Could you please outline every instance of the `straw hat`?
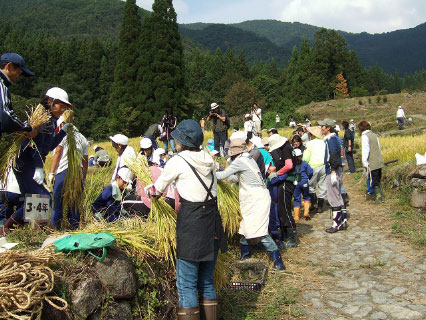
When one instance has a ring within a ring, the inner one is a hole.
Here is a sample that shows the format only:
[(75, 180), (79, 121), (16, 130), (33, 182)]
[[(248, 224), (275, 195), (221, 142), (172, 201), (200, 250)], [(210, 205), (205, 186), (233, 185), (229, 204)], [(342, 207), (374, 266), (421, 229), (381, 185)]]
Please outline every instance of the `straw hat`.
[(317, 126), (313, 126), (315, 127), (307, 127), (307, 131), (313, 135), (314, 136), (318, 138), (323, 139), (324, 137), (321, 132), (321, 127)]
[(228, 156), (231, 156), (238, 155), (247, 151), (247, 146), (245, 140), (246, 139), (232, 139), (230, 143), (230, 147), (228, 152)]
[(278, 134), (274, 134), (270, 136), (268, 142), (269, 140), (269, 152), (271, 152), (279, 148), (284, 145), (287, 141), (287, 138), (283, 137)]

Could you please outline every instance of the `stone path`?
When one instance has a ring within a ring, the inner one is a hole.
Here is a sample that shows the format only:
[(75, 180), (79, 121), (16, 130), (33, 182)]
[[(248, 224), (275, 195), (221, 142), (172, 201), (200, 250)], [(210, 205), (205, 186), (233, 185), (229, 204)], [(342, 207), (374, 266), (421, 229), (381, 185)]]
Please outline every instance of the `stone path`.
[[(306, 284), (302, 291), (300, 304), (306, 313), (306, 319), (337, 319), (426, 319), (426, 260), (425, 250), (414, 247), (391, 234), (389, 216), (384, 213), (385, 208), (364, 201), (363, 197), (357, 186), (346, 185), (351, 197), (350, 210), (349, 230), (327, 235), (324, 231), (331, 223), (328, 211), (317, 215), (310, 222), (304, 222), (305, 226), (309, 224), (309, 232), (302, 236), (298, 249), (306, 252), (306, 263), (310, 264), (318, 276), (317, 282), (312, 285)], [(300, 228), (303, 234), (303, 224)]]

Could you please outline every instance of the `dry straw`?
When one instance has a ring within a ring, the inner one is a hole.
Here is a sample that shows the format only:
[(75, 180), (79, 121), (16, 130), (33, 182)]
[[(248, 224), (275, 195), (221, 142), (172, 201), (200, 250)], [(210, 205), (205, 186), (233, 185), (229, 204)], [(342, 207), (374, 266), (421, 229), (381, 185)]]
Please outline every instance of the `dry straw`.
[(228, 182), (223, 180), (218, 180), (218, 206), (224, 228), (228, 235), (229, 238), (238, 232), (241, 219), (242, 219), (240, 211), (239, 196), (239, 191)]
[[(2, 175), (2, 183), (6, 184), (8, 174), (13, 166), (14, 169), (16, 166), (16, 161), (21, 151), (21, 146), (25, 139), (29, 140), (25, 147), (32, 147), (36, 148), (35, 144), (32, 139), (27, 137), (25, 133), (19, 132), (16, 136), (11, 142), (0, 158), (0, 168)], [(28, 118), (29, 123), (34, 130), (39, 128), (50, 120), (51, 116), (48, 110), (46, 110), (40, 103), (35, 107), (29, 107), (29, 112), (25, 112)]]
[[(81, 166), (83, 156), (80, 152), (77, 147), (80, 142), (76, 140), (76, 128), (71, 124), (67, 129), (67, 133), (66, 142), (68, 147), (67, 152), (68, 165), (67, 172), (65, 176), (63, 188), (62, 192), (63, 196), (63, 201), (64, 215), (62, 221), (62, 226), (65, 227), (69, 224), (67, 219), (68, 211), (72, 209), (76, 210), (80, 210), (82, 206), (83, 192), (83, 174)], [(62, 115), (65, 123), (73, 123), (73, 111), (68, 109)]]

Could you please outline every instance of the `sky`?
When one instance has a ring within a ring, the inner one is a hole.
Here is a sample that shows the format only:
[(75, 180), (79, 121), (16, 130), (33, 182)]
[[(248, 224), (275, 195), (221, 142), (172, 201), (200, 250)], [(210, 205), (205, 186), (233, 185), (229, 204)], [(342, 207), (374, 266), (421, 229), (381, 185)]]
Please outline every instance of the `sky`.
[[(192, 23), (196, 22), (213, 23), (236, 23), (248, 20), (255, 20), (272, 19), (287, 22), (300, 22), (316, 26), (356, 33), (362, 32), (375, 33), (389, 32), (394, 30), (412, 28), (426, 21), (426, 0), (262, 0), (174, 0), (173, 5), (178, 15), (178, 23)], [(151, 11), (153, 0), (137, 0), (137, 4), (141, 7)]]

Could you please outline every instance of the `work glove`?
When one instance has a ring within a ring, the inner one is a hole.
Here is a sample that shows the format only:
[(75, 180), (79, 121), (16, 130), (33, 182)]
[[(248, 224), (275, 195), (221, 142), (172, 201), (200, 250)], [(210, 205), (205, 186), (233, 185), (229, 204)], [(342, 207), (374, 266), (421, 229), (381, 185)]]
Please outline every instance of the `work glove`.
[(44, 172), (43, 168), (36, 168), (35, 171), (33, 178), (34, 181), (41, 185), (43, 183), (44, 179)]
[(67, 134), (68, 127), (69, 127), (73, 124), (69, 123), (65, 123), (61, 130), (65, 131)]
[(50, 184), (53, 185), (55, 180), (56, 174), (54, 173), (49, 173), (48, 178)]
[(333, 186), (337, 185), (338, 182), (336, 173), (334, 172), (332, 172), (330, 177), (331, 179), (331, 183)]
[(273, 172), (268, 175), (269, 180), (271, 180), (276, 177), (277, 177), (277, 173), (275, 172)]
[(161, 196), (161, 193), (158, 192), (155, 187), (154, 184), (147, 185), (144, 189), (145, 194), (150, 198), (157, 197)]

